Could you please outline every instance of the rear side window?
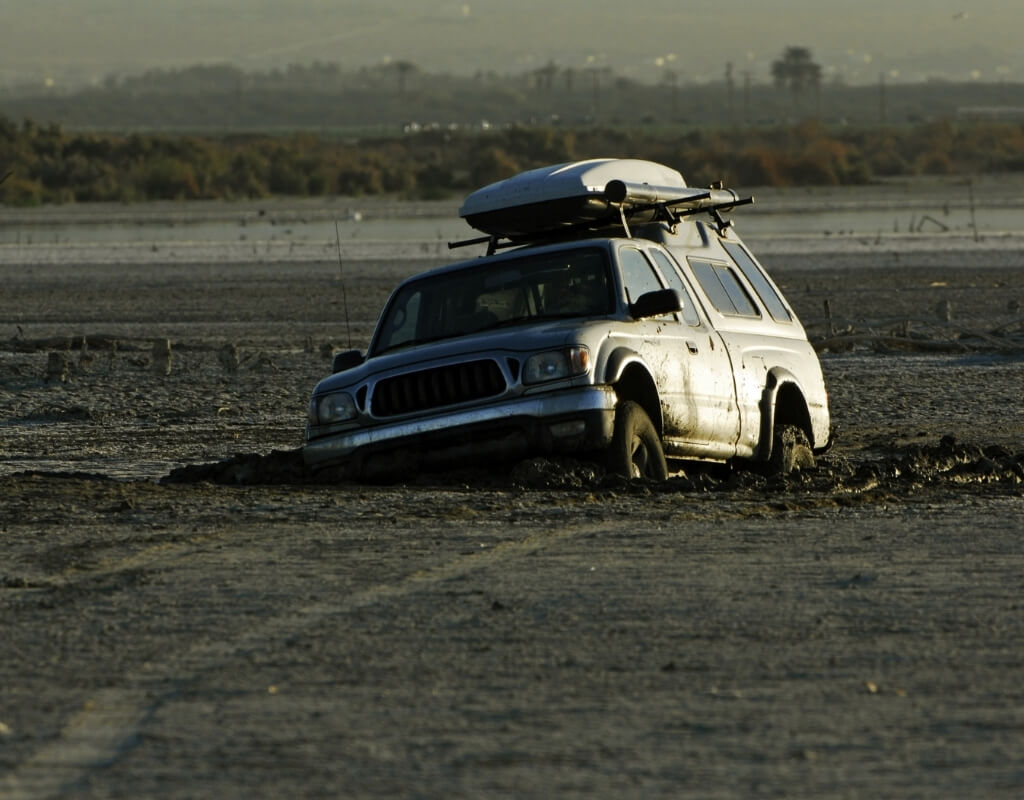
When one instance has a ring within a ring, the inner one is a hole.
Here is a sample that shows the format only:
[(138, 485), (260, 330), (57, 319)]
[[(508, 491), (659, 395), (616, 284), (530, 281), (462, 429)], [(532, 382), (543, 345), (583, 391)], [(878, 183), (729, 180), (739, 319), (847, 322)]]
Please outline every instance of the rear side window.
[(759, 317), (760, 313), (740, 283), (736, 275), (727, 264), (691, 259), (689, 263), (696, 277), (712, 303), (720, 313), (737, 316)]
[(735, 243), (722, 241), (726, 250), (732, 257), (763, 302), (769, 313), (776, 321), (792, 322), (792, 316), (780, 297), (759, 266), (753, 260), (749, 253), (741, 246)]

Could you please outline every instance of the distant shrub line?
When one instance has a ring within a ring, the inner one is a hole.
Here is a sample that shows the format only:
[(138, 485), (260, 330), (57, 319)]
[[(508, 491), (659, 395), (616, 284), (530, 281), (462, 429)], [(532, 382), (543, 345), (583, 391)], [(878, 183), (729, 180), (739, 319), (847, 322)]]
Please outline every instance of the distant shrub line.
[(680, 170), (692, 186), (723, 180), (730, 186), (796, 186), (864, 184), (881, 177), (968, 174), (1024, 171), (1024, 128), (1021, 124), (930, 122), (906, 127), (828, 128), (817, 122), (757, 129), (702, 129), (672, 133), (668, 131), (526, 127), (476, 132), (429, 130), (403, 136), (344, 141), (310, 134), (210, 136), (70, 133), (57, 125), (40, 126), (28, 120), (19, 125), (0, 116), (0, 174), (13, 173), (0, 187), (0, 202), (11, 205), (100, 201), (130, 202), (163, 199), (235, 199), (277, 196), (386, 195), (425, 199), (455, 195), (533, 167), (597, 156), (642, 158), (662, 162)]

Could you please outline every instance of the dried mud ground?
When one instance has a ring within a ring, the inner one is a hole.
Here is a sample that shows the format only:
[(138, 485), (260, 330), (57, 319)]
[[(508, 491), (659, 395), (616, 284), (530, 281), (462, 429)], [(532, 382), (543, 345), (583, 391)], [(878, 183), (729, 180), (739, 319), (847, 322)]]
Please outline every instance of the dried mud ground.
[[(804, 255), (766, 247), (763, 257), (815, 339), (832, 343), (821, 353), (839, 439), (817, 467), (783, 482), (739, 471), (684, 469), (660, 486), (609, 480), (584, 463), (546, 461), (425, 476), (389, 487), (320, 482), (303, 473), (297, 455), (309, 390), (347, 339), (337, 262), (99, 263), (4, 264), (0, 312), (0, 797), (82, 797), (1019, 797), (1024, 795), (1024, 525), (1021, 314), (1024, 256), (1019, 248), (941, 247), (925, 252), (862, 243)], [(347, 264), (346, 291), (353, 342), (364, 343), (380, 304), (409, 263)]]

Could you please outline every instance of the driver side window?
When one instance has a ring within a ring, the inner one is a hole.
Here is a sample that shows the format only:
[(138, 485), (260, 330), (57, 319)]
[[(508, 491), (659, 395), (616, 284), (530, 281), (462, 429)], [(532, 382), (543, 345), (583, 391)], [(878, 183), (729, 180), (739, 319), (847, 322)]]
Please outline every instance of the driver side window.
[(647, 260), (639, 250), (628, 247), (619, 249), (619, 259), (621, 267), (623, 280), (627, 295), (627, 301), (632, 304), (642, 295), (648, 292), (659, 290), (663, 288), (654, 270)]
[(686, 323), (693, 327), (700, 327), (700, 319), (690, 293), (687, 289), (675, 267), (664, 253), (651, 249), (650, 255), (662, 270), (662, 274), (672, 288), (676, 289), (682, 297), (682, 316)]
[(406, 297), (401, 305), (397, 306), (390, 319), (390, 329), (387, 334), (390, 347), (412, 340), (417, 337), (417, 329), (420, 323), (420, 309), (422, 294), (418, 291)]

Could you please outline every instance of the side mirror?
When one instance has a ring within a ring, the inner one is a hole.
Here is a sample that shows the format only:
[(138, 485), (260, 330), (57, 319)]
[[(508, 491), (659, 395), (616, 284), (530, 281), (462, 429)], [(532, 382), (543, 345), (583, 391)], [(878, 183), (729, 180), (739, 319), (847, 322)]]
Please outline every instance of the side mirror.
[(683, 306), (682, 298), (676, 289), (667, 288), (642, 294), (629, 308), (630, 314), (635, 319), (645, 318), (665, 315), (681, 311)]
[(332, 373), (337, 373), (342, 372), (360, 365), (366, 360), (362, 352), (358, 350), (342, 351), (334, 355), (332, 369)]

